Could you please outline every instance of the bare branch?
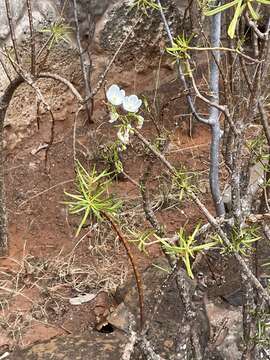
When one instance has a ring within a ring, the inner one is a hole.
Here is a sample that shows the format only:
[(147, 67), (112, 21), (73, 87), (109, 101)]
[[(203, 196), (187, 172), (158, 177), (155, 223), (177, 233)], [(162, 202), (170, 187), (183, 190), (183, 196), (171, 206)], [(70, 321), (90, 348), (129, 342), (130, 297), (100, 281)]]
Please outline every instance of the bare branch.
[(51, 73), (47, 73), (47, 72), (45, 73), (39, 73), (37, 77), (40, 78), (46, 78), (55, 80), (62, 83), (68, 87), (69, 89), (81, 104), (85, 103), (84, 102), (84, 100), (80, 94), (77, 90), (72, 84), (71, 82), (61, 76), (57, 74)]
[(41, 103), (45, 106), (46, 110), (49, 112), (51, 119), (51, 129), (49, 142), (47, 144), (48, 146), (46, 147), (45, 156), (45, 169), (47, 165), (48, 156), (48, 153), (50, 149), (50, 147), (53, 143), (54, 137), (55, 124), (55, 120), (54, 115), (49, 104), (46, 101), (40, 89), (37, 85), (35, 81), (30, 76), (24, 75), (24, 79), (27, 84), (33, 88), (36, 93), (37, 97)]
[[(75, 21), (76, 35), (77, 44), (79, 52), (81, 69), (83, 76), (84, 85), (85, 89), (85, 98), (88, 99), (90, 95), (91, 91), (90, 78), (90, 67), (91, 65), (86, 64), (85, 60), (84, 59), (84, 54), (85, 52), (82, 47), (80, 37), (80, 32), (78, 16), (77, 1), (78, 0), (73, 0), (74, 17)], [(85, 102), (85, 106), (87, 114), (88, 122), (89, 124), (93, 122), (91, 118), (92, 114), (92, 102), (86, 100)]]
[[(205, 124), (209, 124), (208, 119), (206, 119), (200, 116), (196, 110), (193, 102), (191, 97), (190, 90), (187, 84), (184, 73), (183, 72), (181, 64), (179, 59), (177, 57), (176, 61), (177, 65), (177, 69), (180, 81), (181, 81), (181, 86), (185, 87), (184, 88), (184, 91), (186, 94), (187, 101), (193, 116), (199, 121)], [(162, 5), (160, 1), (161, 0), (157, 0), (157, 4), (159, 5), (161, 17), (168, 37), (170, 41), (172, 46), (173, 46), (173, 37), (167, 20), (164, 13)]]
[[(231, 248), (231, 243), (227, 236), (220, 226), (219, 222), (217, 221), (204, 205), (193, 191), (188, 191), (189, 197), (196, 203), (198, 207), (210, 223), (220, 236), (224, 243), (228, 248)], [(259, 291), (266, 302), (270, 304), (270, 296), (267, 292), (262, 286), (258, 280), (253, 274), (243, 259), (240, 254), (235, 251), (234, 250), (233, 254), (235, 258), (241, 267), (241, 269), (249, 278), (255, 288)], [(158, 157), (161, 161), (170, 171), (174, 176), (177, 174), (176, 170), (166, 158), (164, 155), (160, 154), (160, 152), (154, 147), (135, 129), (133, 129), (135, 135), (151, 150), (154, 155)]]
[(0, 56), (0, 63), (5, 73), (5, 74), (9, 81), (10, 83), (12, 80), (12, 79), (10, 75), (4, 62)]
[(245, 15), (246, 21), (247, 19), (248, 24), (254, 31), (258, 38), (262, 39), (263, 40), (268, 40), (270, 28), (270, 17), (268, 17), (267, 26), (266, 25), (266, 30), (265, 32), (261, 32), (258, 27), (257, 27), (255, 22), (250, 19), (247, 13)]
[(19, 56), (18, 55), (17, 44), (14, 27), (13, 18), (11, 12), (10, 2), (9, 0), (5, 0), (6, 9), (9, 26), (11, 38), (13, 46), (13, 48), (15, 55), (16, 62), (19, 64), (20, 62)]
[(27, 2), (27, 7), (29, 23), (30, 31), (31, 50), (31, 72), (34, 76), (35, 74), (36, 59), (35, 48), (35, 43), (34, 32), (33, 19), (32, 4), (32, 0), (26, 0)]
[(270, 129), (269, 118), (265, 109), (264, 108), (261, 98), (260, 100), (259, 98), (258, 103), (258, 107), (260, 115), (262, 125), (263, 125), (265, 136), (266, 136), (269, 148), (270, 150)]
[(143, 287), (141, 277), (137, 267), (137, 265), (132, 252), (129, 242), (128, 242), (118, 226), (115, 222), (107, 213), (103, 212), (102, 215), (110, 224), (115, 233), (118, 235), (119, 239), (122, 243), (123, 244), (126, 251), (129, 259), (131, 263), (133, 270), (137, 286), (138, 294), (139, 298), (140, 316), (140, 329), (144, 328), (143, 327), (144, 321), (144, 304)]
[(16, 90), (24, 81), (22, 77), (18, 77), (12, 81), (5, 90), (4, 94), (0, 98), (0, 255), (5, 255), (8, 251), (8, 234), (7, 229), (6, 206), (5, 197), (4, 178), (4, 166), (3, 143), (3, 135), (4, 123), (6, 112), (11, 101), (13, 95)]
[(214, 47), (189, 47), (188, 50), (193, 51), (210, 51), (212, 52), (219, 51), (235, 53), (247, 60), (251, 61), (249, 62), (259, 63), (262, 61), (249, 56), (240, 51), (240, 50), (232, 48), (222, 47), (216, 46), (212, 46)]

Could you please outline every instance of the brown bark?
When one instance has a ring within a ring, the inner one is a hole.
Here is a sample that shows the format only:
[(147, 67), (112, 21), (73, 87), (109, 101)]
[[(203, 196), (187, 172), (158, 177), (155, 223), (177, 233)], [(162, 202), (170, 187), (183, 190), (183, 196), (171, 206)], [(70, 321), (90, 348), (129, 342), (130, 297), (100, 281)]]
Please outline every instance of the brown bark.
[(5, 255), (8, 251), (8, 237), (7, 228), (6, 205), (5, 198), (4, 177), (4, 166), (3, 143), (3, 137), (4, 121), (8, 107), (14, 93), (17, 88), (23, 81), (22, 77), (18, 77), (12, 81), (9, 85), (0, 99), (0, 255)]

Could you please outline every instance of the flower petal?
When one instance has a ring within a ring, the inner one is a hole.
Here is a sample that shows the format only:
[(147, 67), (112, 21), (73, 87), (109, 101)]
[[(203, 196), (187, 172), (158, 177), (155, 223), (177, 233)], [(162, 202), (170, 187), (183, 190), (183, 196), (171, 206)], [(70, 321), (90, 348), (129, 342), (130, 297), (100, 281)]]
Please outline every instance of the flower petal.
[(119, 92), (120, 90), (119, 86), (115, 84), (114, 84), (110, 86), (106, 93), (106, 95), (108, 99), (108, 100), (113, 96)]
[(123, 107), (125, 111), (136, 113), (141, 105), (142, 104), (142, 100), (138, 99), (139, 98), (135, 95), (129, 95), (131, 96), (126, 96), (123, 101)]
[(137, 105), (139, 110), (139, 108), (140, 108), (142, 104), (142, 100), (140, 99), (138, 99)]
[(120, 89), (118, 85), (114, 84), (113, 85), (112, 84), (108, 90), (107, 89), (106, 95), (109, 102), (114, 105), (117, 106), (122, 104), (125, 95), (125, 91)]

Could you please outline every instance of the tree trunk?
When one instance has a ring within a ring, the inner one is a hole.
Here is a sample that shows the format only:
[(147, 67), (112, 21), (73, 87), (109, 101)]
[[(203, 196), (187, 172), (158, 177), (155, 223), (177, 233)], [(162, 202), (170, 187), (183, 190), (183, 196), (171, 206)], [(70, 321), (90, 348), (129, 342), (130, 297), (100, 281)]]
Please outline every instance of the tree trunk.
[(6, 207), (5, 198), (4, 177), (4, 166), (3, 143), (3, 136), (4, 122), (7, 109), (14, 93), (17, 88), (23, 81), (22, 77), (18, 77), (12, 81), (9, 85), (0, 99), (0, 256), (7, 254), (8, 250), (8, 239), (7, 224)]

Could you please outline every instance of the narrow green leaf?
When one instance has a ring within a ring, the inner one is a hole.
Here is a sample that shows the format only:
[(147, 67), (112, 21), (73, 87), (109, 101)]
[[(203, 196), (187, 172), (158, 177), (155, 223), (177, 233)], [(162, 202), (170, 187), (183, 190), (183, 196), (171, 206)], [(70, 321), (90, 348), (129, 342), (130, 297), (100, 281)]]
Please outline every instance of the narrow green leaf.
[(250, 1), (248, 1), (247, 4), (250, 14), (253, 19), (253, 20), (258, 21), (259, 19), (259, 15), (253, 8)]
[(84, 216), (78, 228), (76, 233), (76, 237), (78, 236), (81, 230), (87, 219), (91, 209), (89, 208), (91, 207), (88, 207), (85, 212)]
[(72, 214), (77, 214), (83, 211), (86, 211), (84, 210), (88, 207), (81, 207), (77, 209), (72, 209), (69, 211), (71, 215)]
[(234, 16), (229, 26), (228, 30), (228, 34), (230, 38), (234, 38), (237, 24), (238, 20), (241, 15), (243, 10), (246, 6), (245, 3), (242, 7), (242, 1), (244, 0), (240, 0), (238, 3), (237, 7), (235, 11)]
[(218, 13), (228, 9), (235, 5), (236, 5), (240, 2), (242, 2), (242, 0), (235, 0), (231, 2), (220, 6), (215, 8), (211, 10), (209, 10), (204, 12), (204, 15), (208, 16), (212, 16), (217, 14)]
[(189, 257), (187, 254), (183, 260), (185, 264), (188, 275), (193, 279), (194, 277), (194, 275), (193, 275), (190, 262)]
[(77, 195), (71, 194), (67, 192), (63, 192), (66, 193), (64, 194), (70, 197), (80, 201), (81, 200), (83, 200), (83, 197), (81, 195)]
[(153, 264), (154, 267), (169, 274), (170, 274), (170, 270), (162, 267), (156, 264)]

